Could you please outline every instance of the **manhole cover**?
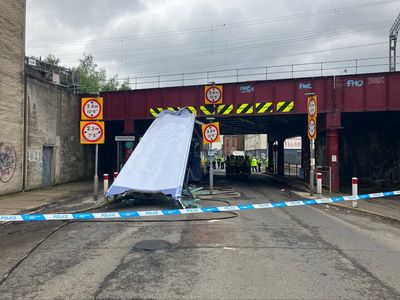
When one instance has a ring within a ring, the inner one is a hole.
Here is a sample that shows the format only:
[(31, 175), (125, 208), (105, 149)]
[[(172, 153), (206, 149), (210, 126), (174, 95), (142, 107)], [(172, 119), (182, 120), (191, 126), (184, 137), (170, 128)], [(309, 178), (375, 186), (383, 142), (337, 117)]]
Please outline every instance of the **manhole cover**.
[(170, 246), (170, 243), (166, 241), (162, 240), (145, 240), (137, 243), (134, 247), (134, 249), (139, 250), (150, 251), (154, 251), (162, 249), (164, 249)]

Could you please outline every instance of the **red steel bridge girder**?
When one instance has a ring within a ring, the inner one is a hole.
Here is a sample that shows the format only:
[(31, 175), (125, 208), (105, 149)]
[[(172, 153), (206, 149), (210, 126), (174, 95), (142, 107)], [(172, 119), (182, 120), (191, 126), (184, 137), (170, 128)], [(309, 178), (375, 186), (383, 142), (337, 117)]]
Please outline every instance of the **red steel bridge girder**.
[[(400, 110), (400, 74), (387, 72), (367, 74), (308, 78), (241, 82), (223, 84), (224, 104), (233, 105), (233, 109), (226, 117), (238, 115), (236, 109), (242, 104), (255, 105), (259, 103), (271, 102), (273, 110), (265, 112), (265, 114), (306, 114), (306, 93), (315, 93), (318, 97), (318, 113), (347, 112), (359, 112)], [(204, 85), (197, 86), (189, 86), (145, 89), (128, 91), (108, 92), (100, 94), (104, 97), (104, 114), (105, 120), (140, 120), (153, 118), (150, 112), (150, 108), (159, 108), (193, 106), (201, 116), (200, 106), (204, 105)], [(278, 102), (290, 102), (293, 101), (293, 109), (287, 112), (277, 111)], [(336, 116), (329, 119), (326, 127), (332, 127), (340, 126), (340, 119)], [(258, 114), (255, 110), (248, 115)]]

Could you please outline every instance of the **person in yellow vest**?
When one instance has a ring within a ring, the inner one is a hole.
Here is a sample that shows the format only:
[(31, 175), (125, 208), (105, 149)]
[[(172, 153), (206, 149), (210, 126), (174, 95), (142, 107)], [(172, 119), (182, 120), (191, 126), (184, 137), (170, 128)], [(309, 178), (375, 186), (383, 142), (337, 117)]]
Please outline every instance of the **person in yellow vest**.
[(251, 163), (252, 172), (257, 172), (258, 161), (257, 160), (254, 156), (253, 158), (252, 156)]
[(261, 167), (262, 161), (260, 157), (257, 161), (258, 168), (258, 172), (261, 172)]

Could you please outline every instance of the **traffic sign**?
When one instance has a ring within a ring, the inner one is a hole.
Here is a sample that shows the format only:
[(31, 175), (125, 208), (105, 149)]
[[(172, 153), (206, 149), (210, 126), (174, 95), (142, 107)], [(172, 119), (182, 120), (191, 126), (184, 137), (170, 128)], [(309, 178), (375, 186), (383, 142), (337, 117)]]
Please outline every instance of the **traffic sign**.
[(317, 97), (318, 96), (314, 95), (313, 96), (309, 96), (307, 99), (307, 103), (308, 123), (308, 137), (311, 141), (316, 139), (317, 125)]
[(124, 142), (131, 141), (135, 141), (135, 136), (115, 136), (115, 141), (126, 141)]
[(210, 86), (205, 86), (205, 104), (222, 104), (223, 102), (223, 89), (222, 85), (212, 85)]
[(317, 96), (315, 95), (307, 98), (307, 107), (308, 115), (311, 117), (316, 117), (317, 113)]
[(102, 121), (81, 121), (80, 124), (80, 143), (83, 144), (104, 144), (105, 139), (104, 122)]
[(213, 122), (215, 123), (211, 123), (202, 125), (203, 141), (204, 144), (208, 144), (221, 141), (220, 140), (220, 137), (219, 122)]
[(103, 98), (101, 97), (92, 97), (90, 98), (82, 98), (81, 105), (81, 119), (84, 120), (102, 120), (103, 118)]
[(317, 125), (316, 124), (316, 120), (312, 118), (312, 119), (309, 120), (308, 125), (308, 137), (311, 141), (313, 139), (315, 140), (317, 135), (316, 134), (316, 129)]

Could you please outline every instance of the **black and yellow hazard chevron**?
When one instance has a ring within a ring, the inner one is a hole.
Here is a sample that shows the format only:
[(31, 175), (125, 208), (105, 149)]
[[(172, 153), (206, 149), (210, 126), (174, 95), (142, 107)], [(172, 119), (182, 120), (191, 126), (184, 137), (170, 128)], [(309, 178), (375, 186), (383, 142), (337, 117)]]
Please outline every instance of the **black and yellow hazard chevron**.
[(257, 102), (255, 105), (255, 113), (260, 114), (266, 113), (270, 113), (273, 112), (273, 102)]
[(294, 108), (294, 101), (279, 101), (281, 102), (277, 102), (276, 107), (276, 112), (284, 112), (284, 113), (292, 111)]
[(202, 114), (206, 116), (211, 115), (215, 114), (214, 113), (214, 105), (202, 105), (201, 107), (200, 105), (200, 110)]
[(163, 108), (150, 108), (150, 114), (154, 117), (156, 117), (159, 113), (163, 111)]
[(237, 105), (236, 113), (239, 114), (252, 114), (254, 112), (254, 108), (253, 104), (241, 104)]
[(167, 107), (166, 110), (173, 111), (175, 112), (180, 110), (180, 107)]
[(218, 114), (227, 115), (232, 113), (233, 109), (233, 104), (220, 104), (222, 105), (218, 105), (217, 112)]
[(197, 109), (193, 106), (187, 106), (187, 108), (192, 114), (196, 116), (197, 114)]
[(153, 117), (155, 117), (164, 110), (175, 111), (177, 111), (181, 108), (179, 107), (168, 107), (166, 108), (151, 108), (149, 109), (150, 113)]

